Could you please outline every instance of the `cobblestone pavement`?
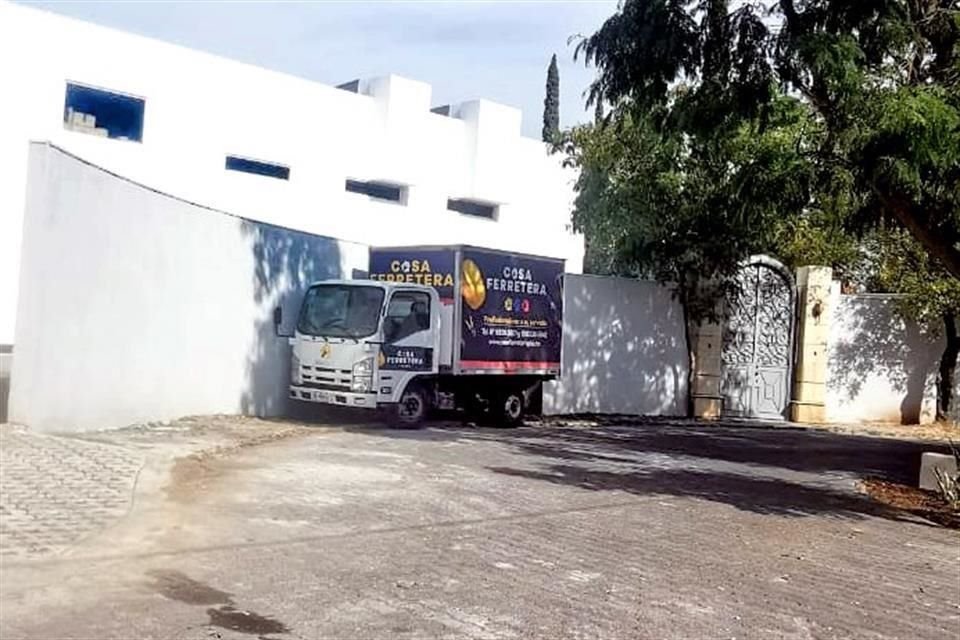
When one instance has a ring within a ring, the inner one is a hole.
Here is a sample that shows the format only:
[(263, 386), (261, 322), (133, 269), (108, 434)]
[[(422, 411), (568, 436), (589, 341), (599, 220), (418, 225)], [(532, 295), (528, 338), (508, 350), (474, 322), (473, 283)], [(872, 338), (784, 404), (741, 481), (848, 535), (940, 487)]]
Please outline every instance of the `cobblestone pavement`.
[(10, 425), (0, 426), (0, 557), (6, 558), (55, 553), (117, 521), (129, 511), (137, 476), (145, 460), (140, 454), (118, 446), (84, 441), (79, 439), (36, 434)]
[(98, 556), (8, 565), (0, 583), (0, 638), (174, 638), (186, 640), (256, 638), (866, 638), (960, 639), (960, 536), (871, 502), (857, 491), (856, 481), (864, 475), (910, 481), (923, 445), (895, 440), (792, 429), (657, 422), (636, 427), (526, 428), (509, 431), (448, 427), (406, 433), (365, 429), (325, 430), (217, 457), (184, 459), (173, 472), (165, 508), (130, 531), (133, 544), (111, 542)]

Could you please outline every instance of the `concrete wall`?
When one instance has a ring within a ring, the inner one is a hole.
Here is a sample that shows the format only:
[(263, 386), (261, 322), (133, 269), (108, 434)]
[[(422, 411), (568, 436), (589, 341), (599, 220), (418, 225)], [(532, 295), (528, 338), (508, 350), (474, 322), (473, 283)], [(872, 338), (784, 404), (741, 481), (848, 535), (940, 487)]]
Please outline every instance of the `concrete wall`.
[(687, 414), (688, 358), (682, 309), (667, 289), (653, 282), (567, 274), (564, 283), (564, 308), (563, 377), (558, 381), (546, 384), (544, 390), (544, 412), (548, 414), (593, 412), (683, 416)]
[(836, 285), (831, 292), (825, 403), (827, 422), (860, 422), (877, 421), (909, 424), (932, 421), (935, 417), (937, 368), (943, 345), (942, 337), (923, 332), (915, 324), (906, 322), (897, 315), (894, 297), (881, 295), (841, 295)]
[(289, 358), (287, 342), (274, 336), (271, 311), (277, 303), (285, 304), (285, 318), (293, 319), (304, 286), (317, 279), (347, 277), (367, 264), (367, 247), (258, 223), (187, 203), (115, 176), (46, 144), (32, 145), (22, 254), (21, 287), (10, 399), (10, 421), (25, 423), (36, 429), (65, 431), (118, 427), (141, 421), (169, 419), (192, 414), (231, 413), (278, 414), (285, 406)]
[[(0, 1), (0, 145), (0, 345), (12, 342), (17, 290), (29, 140), (45, 140), (120, 175), (187, 200), (257, 220), (311, 233), (371, 244), (467, 243), (566, 258), (568, 271), (581, 271), (583, 239), (568, 232), (574, 174), (561, 167), (561, 158), (548, 155), (544, 143), (520, 136), (521, 113), (516, 109), (482, 100), (471, 100), (451, 106), (451, 117), (431, 113), (431, 86), (395, 76), (360, 81), (358, 94), (29, 8)], [(143, 143), (111, 140), (63, 128), (65, 86), (68, 81), (141, 97), (146, 101)], [(344, 191), (345, 178), (390, 180), (410, 187), (406, 205), (378, 202)], [(290, 166), (289, 181), (223, 170), (227, 153)], [(447, 197), (473, 198), (501, 204), (497, 221), (473, 218), (446, 209)]]

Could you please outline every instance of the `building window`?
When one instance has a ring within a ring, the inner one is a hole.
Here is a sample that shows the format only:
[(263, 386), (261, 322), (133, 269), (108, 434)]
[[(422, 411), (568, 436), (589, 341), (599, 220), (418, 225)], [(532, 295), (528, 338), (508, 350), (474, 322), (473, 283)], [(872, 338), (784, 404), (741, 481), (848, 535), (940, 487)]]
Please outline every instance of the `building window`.
[(260, 175), (285, 180), (289, 180), (290, 171), (289, 167), (281, 165), (253, 160), (235, 156), (226, 156), (225, 168), (228, 170), (236, 171)]
[(345, 183), (345, 189), (347, 192), (366, 195), (373, 199), (404, 204), (406, 203), (407, 187), (390, 183), (373, 181), (363, 181), (347, 179)]
[(64, 125), (67, 129), (120, 140), (142, 141), (145, 101), (139, 98), (76, 84), (68, 83), (66, 89), (64, 112)]
[(496, 205), (469, 199), (454, 199), (450, 198), (447, 203), (448, 210), (455, 211), (466, 215), (496, 220), (498, 212), (498, 206)]

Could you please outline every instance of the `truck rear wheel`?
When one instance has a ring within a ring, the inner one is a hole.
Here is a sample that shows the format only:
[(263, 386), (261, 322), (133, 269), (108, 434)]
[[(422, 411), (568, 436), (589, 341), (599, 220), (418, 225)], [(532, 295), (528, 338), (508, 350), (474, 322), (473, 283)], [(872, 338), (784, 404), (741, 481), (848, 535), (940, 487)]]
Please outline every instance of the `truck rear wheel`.
[(429, 408), (428, 396), (425, 389), (418, 385), (409, 385), (402, 395), (393, 412), (393, 421), (397, 427), (410, 429), (419, 427), (427, 415)]
[(507, 391), (499, 394), (495, 397), (493, 408), (495, 419), (504, 427), (515, 427), (519, 425), (523, 418), (526, 406), (524, 394), (520, 391)]

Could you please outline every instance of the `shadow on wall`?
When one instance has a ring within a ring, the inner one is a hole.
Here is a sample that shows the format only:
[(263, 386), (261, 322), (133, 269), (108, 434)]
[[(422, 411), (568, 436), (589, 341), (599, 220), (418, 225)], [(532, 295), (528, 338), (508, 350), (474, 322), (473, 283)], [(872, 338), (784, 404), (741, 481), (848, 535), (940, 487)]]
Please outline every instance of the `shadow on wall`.
[(337, 240), (295, 231), (266, 224), (244, 221), (242, 229), (244, 236), (250, 241), (254, 258), (253, 289), (257, 315), (253, 345), (246, 362), (246, 385), (241, 401), (242, 413), (260, 416), (274, 416), (286, 414), (291, 409), (287, 393), (291, 351), (286, 338), (277, 336), (273, 322), (273, 309), (279, 305), (283, 311), (283, 322), (279, 332), (283, 335), (292, 334), (303, 293), (310, 284), (320, 280), (343, 278), (341, 249)]
[(672, 298), (670, 290), (655, 283), (628, 279), (572, 275), (565, 278), (564, 313), (563, 377), (545, 392), (545, 408), (550, 413), (622, 413), (685, 416), (688, 379), (688, 356), (681, 308)]
[(896, 310), (894, 297), (844, 295), (839, 297), (831, 333), (827, 382), (828, 394), (833, 394), (846, 411), (852, 411), (870, 419), (911, 424), (919, 423), (924, 409), (932, 409), (935, 403), (935, 380), (938, 360), (943, 347), (941, 337), (921, 330), (916, 323), (904, 320)]

